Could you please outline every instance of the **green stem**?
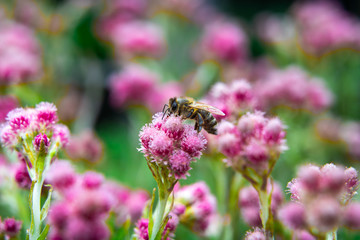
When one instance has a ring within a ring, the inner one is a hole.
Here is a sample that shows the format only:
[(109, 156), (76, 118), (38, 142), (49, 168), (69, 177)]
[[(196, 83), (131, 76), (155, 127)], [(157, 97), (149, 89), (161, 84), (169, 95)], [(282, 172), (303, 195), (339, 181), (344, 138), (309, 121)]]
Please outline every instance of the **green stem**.
[(326, 240), (337, 240), (337, 230), (335, 230), (332, 232), (327, 233), (326, 238)]
[(159, 232), (164, 218), (164, 214), (166, 209), (167, 202), (169, 195), (166, 191), (162, 191), (160, 187), (159, 188), (159, 198), (157, 207), (153, 216), (154, 222), (154, 223), (151, 234), (151, 240), (154, 240)]
[(267, 238), (265, 239), (273, 239), (272, 219), (271, 208), (271, 194), (268, 194), (265, 187), (265, 189), (262, 189), (258, 190), (259, 197), (260, 203), (260, 215), (263, 227), (267, 235)]
[(32, 189), (32, 195), (31, 193), (32, 198), (31, 209), (32, 219), (32, 223), (30, 228), (29, 239), (32, 240), (37, 240), (41, 233), (41, 195), (42, 187), (44, 180), (42, 174), (40, 173), (38, 177), (38, 179), (33, 181), (34, 186)]

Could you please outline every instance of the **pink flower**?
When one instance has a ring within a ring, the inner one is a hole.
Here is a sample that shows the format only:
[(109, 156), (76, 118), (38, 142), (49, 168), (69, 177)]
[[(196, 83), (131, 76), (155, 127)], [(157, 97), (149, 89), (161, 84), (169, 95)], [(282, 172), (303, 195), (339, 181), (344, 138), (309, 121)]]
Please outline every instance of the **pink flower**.
[(110, 234), (110, 232), (106, 224), (101, 221), (98, 221), (88, 222), (78, 218), (70, 218), (69, 221), (66, 233), (64, 237), (64, 239), (83, 240), (91, 239), (98, 240), (105, 240), (109, 238)]
[(264, 146), (260, 143), (256, 141), (252, 141), (245, 147), (244, 152), (244, 154), (246, 157), (254, 166), (261, 165), (261, 163), (265, 161), (269, 158), (269, 154), (266, 147)]
[(49, 223), (53, 226), (57, 228), (62, 229), (66, 227), (69, 217), (71, 217), (71, 209), (70, 209), (68, 204), (64, 202), (58, 202), (60, 203), (55, 203), (51, 205), (51, 208), (49, 214)]
[(95, 163), (101, 160), (103, 153), (103, 147), (102, 143), (92, 130), (85, 130), (79, 134), (71, 137), (68, 144), (66, 146), (66, 152), (69, 156), (70, 159), (81, 161), (88, 161), (91, 163)]
[(19, 233), (21, 229), (22, 222), (20, 221), (18, 221), (13, 218), (6, 218), (8, 219), (4, 219), (3, 224), (3, 230), (6, 236), (11, 237), (16, 237)]
[(115, 46), (117, 51), (122, 55), (126, 57), (137, 56), (142, 56), (159, 57), (164, 53), (165, 49), (165, 40), (162, 31), (161, 27), (149, 22), (134, 21), (122, 24), (115, 28), (111, 35), (111, 38)]
[(149, 236), (148, 229), (149, 220), (147, 219), (140, 219), (137, 224), (136, 226), (135, 233), (136, 234), (138, 239), (143, 240), (149, 240)]
[(14, 97), (10, 95), (0, 96), (0, 122), (4, 122), (9, 111), (16, 108), (19, 104), (17, 99)]
[(55, 105), (51, 103), (46, 102), (42, 102), (38, 104), (37, 103), (35, 110), (36, 110), (35, 117), (36, 120), (35, 120), (40, 129), (43, 128), (47, 128), (52, 126), (57, 123), (58, 119), (57, 114), (57, 109)]
[(185, 136), (182, 142), (181, 143), (181, 149), (187, 153), (192, 157), (194, 157), (198, 158), (201, 156), (201, 152), (206, 146), (207, 141), (206, 140), (202, 135), (196, 135), (198, 134), (194, 135), (191, 135)]
[(82, 183), (84, 187), (90, 189), (94, 189), (99, 188), (104, 181), (104, 176), (101, 174), (96, 172), (88, 171), (83, 175)]
[(32, 182), (32, 181), (29, 175), (26, 164), (24, 161), (21, 161), (17, 166), (15, 169), (15, 174), (14, 176), (15, 180), (19, 187), (26, 189), (30, 189)]
[(310, 209), (307, 210), (312, 214), (308, 214), (308, 222), (310, 226), (313, 226), (322, 232), (327, 232), (336, 227), (340, 223), (342, 212), (340, 203), (337, 200), (330, 197), (321, 197), (318, 199), (314, 200), (312, 205), (306, 206)]
[(32, 118), (33, 116), (31, 111), (21, 108), (18, 108), (9, 112), (7, 116), (7, 120), (11, 128), (14, 133), (23, 133), (30, 130)]
[(40, 151), (41, 148), (44, 148), (44, 150), (48, 150), (47, 149), (50, 145), (50, 140), (47, 136), (46, 134), (41, 134), (41, 133), (36, 136), (35, 137), (33, 142), (34, 148), (38, 151)]
[(190, 163), (192, 159), (191, 159), (190, 155), (185, 152), (181, 150), (177, 150), (173, 152), (169, 159), (170, 168), (171, 168), (174, 174), (175, 178), (180, 179), (185, 179), (188, 174), (189, 176), (188, 172), (191, 168), (190, 167)]
[(52, 139), (56, 142), (60, 143), (61, 146), (66, 146), (68, 143), (70, 135), (70, 132), (67, 126), (60, 124), (55, 124), (53, 128), (53, 134)]
[(304, 229), (306, 226), (306, 218), (305, 214), (306, 214), (304, 206), (298, 203), (289, 203), (280, 209), (278, 213), (278, 217), (283, 224), (292, 229)]
[(265, 240), (267, 239), (265, 234), (263, 230), (258, 228), (256, 228), (252, 231), (250, 231), (246, 233), (245, 240)]
[(46, 179), (55, 189), (61, 191), (65, 191), (75, 184), (77, 177), (75, 171), (70, 163), (70, 162), (63, 160), (56, 160), (51, 166), (47, 174)]
[(169, 137), (168, 138), (164, 132), (159, 132), (159, 134), (155, 137), (153, 139), (149, 147), (150, 147), (150, 151), (155, 157), (164, 158), (170, 155), (173, 149), (173, 142)]
[(356, 202), (357, 203), (350, 203), (347, 207), (344, 213), (344, 225), (349, 228), (355, 230), (359, 230), (360, 228), (360, 203)]
[(213, 58), (220, 61), (234, 63), (240, 63), (246, 58), (247, 54), (247, 38), (244, 32), (241, 27), (233, 23), (229, 22), (217, 22), (209, 24), (206, 28), (205, 32), (200, 42), (201, 49), (201, 53), (203, 58)]
[(185, 130), (185, 128), (183, 124), (181, 119), (173, 116), (169, 116), (167, 120), (163, 126), (163, 129), (166, 134), (169, 138), (178, 139), (180, 139)]

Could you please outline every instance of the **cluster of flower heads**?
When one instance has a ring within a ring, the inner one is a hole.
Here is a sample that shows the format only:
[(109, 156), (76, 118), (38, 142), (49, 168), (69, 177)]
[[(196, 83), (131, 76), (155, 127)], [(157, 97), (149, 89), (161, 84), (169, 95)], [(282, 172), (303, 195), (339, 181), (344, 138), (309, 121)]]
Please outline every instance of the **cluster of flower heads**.
[(154, 115), (152, 123), (143, 127), (140, 133), (140, 138), (141, 146), (140, 151), (145, 154), (147, 160), (169, 171), (168, 175), (177, 179), (185, 178), (189, 174), (188, 172), (191, 168), (190, 163), (200, 156), (205, 148), (207, 142), (203, 135), (194, 130), (194, 126), (189, 124), (185, 124), (183, 119), (181, 117), (171, 116), (165, 116), (163, 119), (163, 112)]
[(291, 181), (288, 186), (293, 201), (287, 204), (280, 209), (278, 213), (278, 217), (286, 226), (295, 231), (306, 230), (317, 236), (333, 230), (340, 226), (344, 226), (353, 229), (360, 230), (360, 204), (349, 202), (356, 191), (358, 184), (357, 172), (353, 167), (345, 168), (331, 164), (327, 164), (321, 167), (313, 165), (306, 165), (300, 168), (296, 178)]
[(160, 83), (158, 76), (140, 65), (128, 65), (119, 73), (112, 75), (110, 80), (111, 90), (110, 95), (112, 104), (117, 107), (122, 107), (126, 105), (137, 104), (144, 105), (154, 112), (155, 112), (162, 108), (164, 104), (168, 101), (170, 97), (181, 95), (182, 91), (181, 87), (175, 82), (170, 82), (163, 84)]
[[(261, 227), (262, 225), (260, 214), (260, 208), (259, 197), (257, 192), (255, 188), (251, 186), (244, 188), (240, 190), (239, 195), (239, 205), (242, 216), (245, 222), (249, 225), (253, 227)], [(275, 183), (271, 184), (267, 184), (267, 191), (270, 195), (271, 192), (271, 206), (272, 216), (276, 216), (278, 209), (282, 203), (284, 198), (283, 195), (282, 190), (279, 184)]]
[(342, 47), (350, 47), (359, 48), (360, 34), (360, 22), (356, 18), (351, 16), (332, 1), (316, 1), (295, 5), (294, 12), (295, 18), (301, 40), (300, 40), (303, 48), (308, 51), (317, 54), (321, 54), (327, 51)]
[(0, 217), (0, 238), (3, 239), (15, 239), (19, 234), (21, 229), (22, 223), (21, 221), (17, 221), (16, 219), (12, 218), (7, 218), (2, 221)]
[(69, 140), (69, 144), (66, 147), (66, 152), (70, 159), (80, 161), (87, 161), (91, 163), (95, 163), (100, 161), (103, 155), (103, 148), (102, 144), (100, 140), (92, 130), (86, 130), (75, 136), (73, 134)]
[[(176, 186), (174, 190), (174, 203), (173, 208), (169, 214), (167, 222), (162, 233), (163, 239), (172, 239), (178, 224), (182, 224), (190, 229), (198, 235), (208, 237), (218, 234), (221, 220), (217, 211), (216, 198), (211, 194), (207, 185), (203, 182), (198, 182), (191, 185), (187, 185), (183, 187)], [(137, 239), (144, 240), (149, 240), (148, 228), (149, 220), (145, 218), (141, 218), (137, 223), (135, 231)]]
[(37, 152), (43, 147), (46, 152), (52, 143), (58, 146), (65, 146), (68, 142), (70, 134), (68, 128), (64, 125), (58, 123), (58, 118), (56, 113), (57, 109), (52, 103), (43, 102), (38, 104), (37, 104), (35, 108), (17, 108), (9, 112), (7, 116), (7, 121), (3, 126), (1, 132), (1, 142), (4, 146), (18, 150), (20, 150), (20, 152), (29, 150), (29, 141)]
[(108, 217), (111, 210), (116, 214), (116, 225), (121, 226), (129, 217), (132, 221), (136, 221), (140, 216), (145, 205), (149, 198), (148, 194), (143, 191), (131, 191), (127, 188), (114, 182), (106, 181), (102, 175), (98, 173), (89, 171), (81, 175), (76, 173), (69, 162), (61, 160), (57, 160), (51, 167), (48, 174), (47, 180), (55, 189), (55, 200), (50, 209), (48, 222), (52, 227), (50, 233), (50, 239), (67, 239), (71, 240), (86, 239), (108, 239), (110, 233), (105, 221)]
[(230, 22), (217, 21), (210, 24), (205, 27), (205, 32), (200, 40), (199, 47), (198, 58), (207, 60), (208, 59), (215, 60), (225, 64), (228, 63), (236, 65), (243, 62), (247, 57), (247, 39), (246, 35), (240, 26)]
[(258, 81), (254, 89), (257, 100), (257, 108), (263, 110), (278, 106), (283, 105), (298, 109), (305, 109), (316, 112), (324, 110), (331, 106), (333, 98), (331, 93), (324, 85), (323, 81), (320, 79), (311, 77), (303, 70), (295, 66), (291, 66), (283, 70), (273, 70), (269, 72), (265, 78)]
[(41, 58), (41, 53), (36, 39), (30, 29), (25, 26), (16, 23), (3, 21), (0, 25), (0, 84), (5, 85), (14, 84), (31, 80), (40, 75), (42, 61)]
[(243, 79), (237, 79), (228, 84), (220, 82), (216, 83), (210, 90), (207, 96), (205, 97), (204, 102), (209, 103), (209, 104), (218, 108), (226, 114), (223, 118), (231, 121), (237, 119), (242, 114), (246, 111), (253, 109), (254, 101), (254, 95), (253, 90), (251, 84), (247, 81)]
[(217, 211), (217, 202), (215, 196), (212, 195), (207, 185), (203, 182), (198, 182), (191, 185), (184, 186), (178, 189), (174, 189), (174, 207), (172, 211), (173, 214), (178, 216), (180, 223), (190, 228), (194, 232), (201, 236), (205, 236), (209, 237), (217, 234), (219, 229), (220, 223), (221, 220)]
[(285, 134), (285, 127), (279, 118), (268, 118), (264, 116), (264, 113), (257, 111), (253, 113), (247, 113), (239, 119), (236, 125), (230, 122), (223, 120), (219, 125), (217, 143), (219, 151), (223, 153), (227, 158), (226, 163), (238, 171), (243, 171), (248, 167), (255, 170), (258, 173), (267, 170), (271, 171), (273, 166), (279, 155), (281, 153), (287, 149)]

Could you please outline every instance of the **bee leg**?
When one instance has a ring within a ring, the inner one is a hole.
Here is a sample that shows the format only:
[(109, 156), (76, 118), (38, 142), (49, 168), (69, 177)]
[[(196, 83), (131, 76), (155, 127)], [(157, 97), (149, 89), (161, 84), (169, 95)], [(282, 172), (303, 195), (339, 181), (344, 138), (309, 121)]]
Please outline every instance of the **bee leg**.
[(194, 112), (194, 109), (191, 109), (187, 115), (186, 114), (185, 118), (190, 118)]
[(196, 132), (200, 132), (202, 129), (202, 127), (204, 123), (203, 118), (199, 112), (197, 112), (197, 120), (196, 124), (198, 125), (197, 130), (196, 128), (194, 129), (198, 131)]

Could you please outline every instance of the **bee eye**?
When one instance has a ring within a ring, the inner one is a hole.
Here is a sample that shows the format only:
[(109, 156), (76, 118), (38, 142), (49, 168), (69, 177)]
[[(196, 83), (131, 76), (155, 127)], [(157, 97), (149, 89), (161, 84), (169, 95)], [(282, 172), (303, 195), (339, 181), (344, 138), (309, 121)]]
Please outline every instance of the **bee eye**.
[(173, 102), (171, 106), (171, 108), (174, 112), (175, 111), (177, 107), (177, 103), (175, 102)]

